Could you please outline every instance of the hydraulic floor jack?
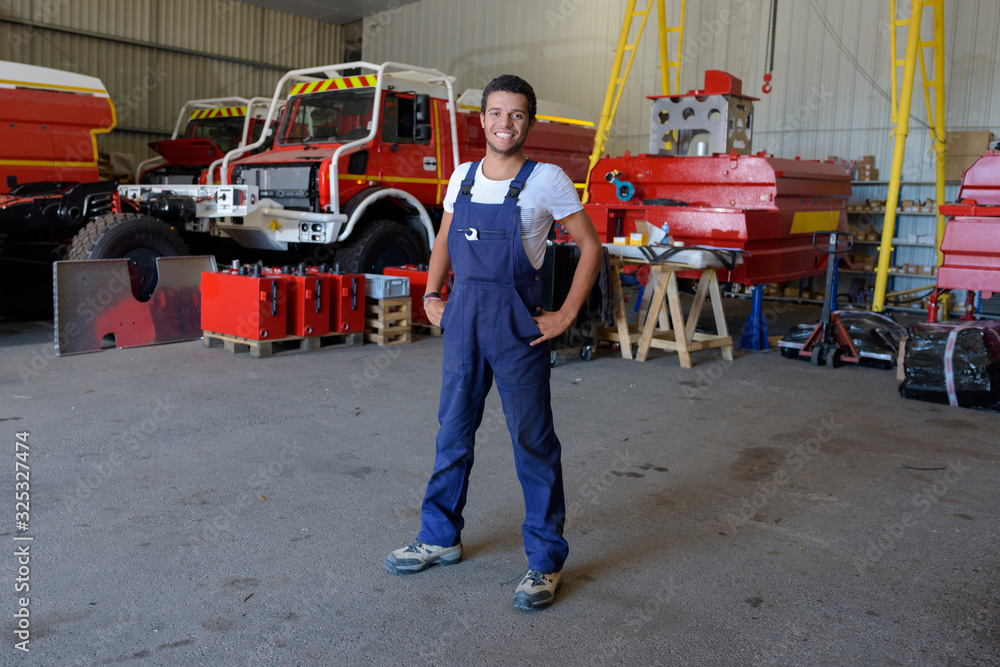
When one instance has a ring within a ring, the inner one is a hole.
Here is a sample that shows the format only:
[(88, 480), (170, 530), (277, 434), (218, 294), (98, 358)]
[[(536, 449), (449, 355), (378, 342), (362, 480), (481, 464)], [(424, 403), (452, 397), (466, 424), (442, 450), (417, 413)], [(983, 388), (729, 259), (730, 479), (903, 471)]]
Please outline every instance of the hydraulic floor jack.
[[(832, 368), (839, 367), (843, 362), (859, 363), (862, 355), (841, 318), (841, 313), (833, 310), (836, 306), (836, 274), (837, 256), (845, 253), (852, 249), (854, 240), (853, 235), (847, 232), (833, 231), (829, 232), (815, 232), (813, 238), (813, 246), (829, 254), (823, 307), (820, 321), (804, 343), (788, 344), (784, 341), (778, 342), (783, 355), (789, 357), (795, 356), (809, 358), (814, 366), (826, 364)], [(829, 237), (825, 248), (817, 244), (818, 239), (825, 234)]]

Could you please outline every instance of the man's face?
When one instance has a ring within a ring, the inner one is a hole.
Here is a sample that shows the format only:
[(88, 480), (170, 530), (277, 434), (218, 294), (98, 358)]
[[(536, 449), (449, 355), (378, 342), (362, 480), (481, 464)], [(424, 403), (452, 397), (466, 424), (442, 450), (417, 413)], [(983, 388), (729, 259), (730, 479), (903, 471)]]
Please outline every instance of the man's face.
[(485, 114), (481, 114), (481, 123), (486, 132), (486, 140), (489, 148), (492, 152), (504, 157), (514, 155), (520, 152), (525, 142), (528, 132), (535, 122), (528, 119), (528, 102), (525, 95), (500, 91), (491, 93), (487, 99)]

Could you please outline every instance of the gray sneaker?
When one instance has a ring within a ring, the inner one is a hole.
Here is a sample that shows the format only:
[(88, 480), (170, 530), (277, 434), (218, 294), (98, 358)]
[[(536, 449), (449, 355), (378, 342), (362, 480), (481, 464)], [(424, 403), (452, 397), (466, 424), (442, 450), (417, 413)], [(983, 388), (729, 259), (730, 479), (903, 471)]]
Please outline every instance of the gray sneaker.
[(551, 605), (561, 582), (561, 572), (551, 573), (543, 573), (536, 570), (528, 570), (515, 592), (513, 598), (513, 603), (515, 608), (525, 611), (541, 610)]
[(410, 545), (396, 550), (390, 553), (385, 560), (385, 567), (391, 574), (402, 575), (410, 574), (422, 571), (437, 563), (443, 565), (452, 565), (461, 561), (463, 552), (461, 543), (448, 547), (429, 545), (415, 539)]

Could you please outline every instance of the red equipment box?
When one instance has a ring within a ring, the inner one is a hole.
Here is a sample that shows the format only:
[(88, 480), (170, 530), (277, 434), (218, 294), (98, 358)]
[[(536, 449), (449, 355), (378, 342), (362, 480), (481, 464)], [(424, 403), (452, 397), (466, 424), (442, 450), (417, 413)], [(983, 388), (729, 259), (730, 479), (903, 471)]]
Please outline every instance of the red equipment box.
[(330, 334), (331, 320), (331, 300), (332, 284), (330, 276), (324, 274), (310, 273), (301, 265), (294, 271), (289, 267), (275, 267), (265, 272), (269, 275), (281, 276), (286, 282), (288, 323), (287, 327), (289, 335), (305, 337)]
[(331, 280), (333, 299), (331, 330), (339, 333), (360, 332), (364, 330), (365, 322), (365, 277), (361, 274), (330, 274)]
[(287, 316), (286, 312), (287, 282), (284, 276), (266, 275), (261, 273), (259, 267), (243, 267), (244, 273), (230, 269), (215, 273), (207, 272), (202, 273), (201, 288), (201, 326), (205, 331), (236, 336), (252, 340), (273, 340), (283, 338), (287, 335)]
[(344, 274), (329, 271), (325, 264), (318, 267), (308, 267), (307, 275), (325, 277), (329, 280), (330, 308), (330, 322), (329, 329), (330, 333), (345, 333), (360, 332), (364, 330), (365, 322), (365, 278), (363, 274)]
[[(401, 266), (384, 268), (383, 275), (410, 278), (411, 315), (412, 321), (427, 324), (431, 324), (423, 308), (423, 296), (426, 290), (428, 277), (427, 265), (416, 265), (408, 264)], [(446, 297), (449, 285), (445, 284), (440, 291), (442, 297)], [(454, 276), (453, 272), (449, 272), (449, 283), (453, 280)]]

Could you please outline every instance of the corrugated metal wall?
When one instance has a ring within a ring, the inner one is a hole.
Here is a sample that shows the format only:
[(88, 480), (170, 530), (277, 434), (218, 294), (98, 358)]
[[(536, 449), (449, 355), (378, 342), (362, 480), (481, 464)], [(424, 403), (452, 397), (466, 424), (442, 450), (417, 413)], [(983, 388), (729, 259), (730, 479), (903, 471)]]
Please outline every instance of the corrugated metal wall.
[(116, 106), (119, 129), (99, 139), (103, 151), (133, 153), (138, 162), (152, 155), (146, 143), (172, 131), (181, 106), (188, 100), (226, 96), (271, 96), (279, 77), (289, 69), (339, 62), (342, 52), (342, 28), (228, 0), (6, 0), (0, 4), (0, 59), (73, 71), (102, 78)]
[[(764, 98), (756, 103), (754, 148), (785, 157), (819, 158), (834, 154), (848, 159), (873, 153), (886, 178), (891, 164), (892, 144), (889, 105), (889, 0), (799, 0), (779, 3), (772, 94), (760, 94), (767, 47), (766, 38), (771, 3), (767, 0), (688, 0), (680, 91), (701, 87), (705, 69), (723, 69), (743, 79), (745, 92)], [(364, 57), (373, 62), (393, 60), (435, 67), (457, 76), (457, 89), (480, 88), (494, 75), (510, 71), (531, 81), (541, 97), (569, 104), (599, 115), (626, 6), (625, 0), (422, 0), (365, 19)], [(1000, 5), (995, 0), (953, 0), (946, 3), (947, 129), (1000, 129), (1000, 83), (996, 82)], [(612, 132), (608, 152), (648, 150), (649, 104), (645, 96), (660, 93), (655, 24), (648, 24)], [(918, 87), (914, 100), (904, 179), (933, 180), (923, 96)], [(678, 20), (680, 3), (667, 1), (674, 24)], [(931, 36), (931, 13), (926, 10), (924, 36)], [(901, 32), (900, 53), (905, 46), (905, 34)]]

